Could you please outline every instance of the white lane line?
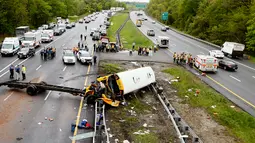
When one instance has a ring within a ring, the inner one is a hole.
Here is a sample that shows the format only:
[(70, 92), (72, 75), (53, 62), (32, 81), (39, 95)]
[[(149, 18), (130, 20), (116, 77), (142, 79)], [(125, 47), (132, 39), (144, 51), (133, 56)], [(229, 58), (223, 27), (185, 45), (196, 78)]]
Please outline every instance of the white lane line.
[(12, 92), (3, 100), (5, 101), (14, 93)]
[(251, 76), (254, 78), (255, 78), (255, 76)]
[(64, 47), (66, 45), (64, 44), (61, 46)]
[(64, 72), (67, 67), (66, 65), (63, 70)]
[(40, 69), (42, 65), (40, 65), (40, 66), (35, 69), (38, 70)]
[(238, 81), (239, 82), (241, 82), (241, 80), (237, 79), (239, 78), (234, 77), (231, 75), (229, 75), (230, 77)]
[(52, 91), (48, 91), (50, 92), (48, 93), (44, 100), (46, 101), (49, 96), (50, 95)]
[(0, 72), (2, 72), (3, 71), (11, 65), (18, 60), (18, 58), (16, 59), (8, 65), (1, 70)]
[(10, 71), (7, 71), (1, 75), (0, 76), (1, 77), (8, 73)]

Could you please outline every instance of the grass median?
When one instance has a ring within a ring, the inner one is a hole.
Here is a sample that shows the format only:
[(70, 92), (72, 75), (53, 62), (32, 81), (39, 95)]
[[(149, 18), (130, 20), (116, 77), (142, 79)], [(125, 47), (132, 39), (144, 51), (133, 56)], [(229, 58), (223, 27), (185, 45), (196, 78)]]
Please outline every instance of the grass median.
[(116, 40), (115, 36), (116, 32), (124, 22), (127, 18), (128, 17), (128, 13), (119, 13), (115, 14), (115, 15), (111, 17), (110, 21), (113, 25), (110, 26), (107, 30), (108, 37), (110, 38), (110, 41), (116, 41)]
[[(220, 94), (205, 84), (198, 78), (196, 76), (180, 67), (172, 68), (163, 71), (166, 73), (168, 73), (176, 77), (180, 77), (180, 82), (174, 82), (173, 85), (178, 91), (178, 95), (182, 98), (186, 98), (188, 95), (189, 99), (187, 101), (191, 106), (196, 107), (201, 107), (207, 111), (216, 121), (226, 127), (231, 134), (236, 137), (240, 139), (240, 142), (244, 142), (249, 143), (254, 142), (255, 138), (254, 133), (255, 135), (255, 118), (243, 111), (236, 107), (233, 107), (233, 104)], [(194, 96), (196, 90), (200, 90), (199, 96)], [(212, 108), (215, 104), (216, 108)]]
[(145, 36), (140, 31), (133, 23), (131, 20), (129, 20), (124, 27), (120, 33), (121, 41), (123, 45), (124, 48), (127, 49), (131, 49), (132, 47), (133, 41), (136, 45), (136, 49), (139, 47), (137, 46), (146, 47), (154, 46), (153, 42), (150, 40)]

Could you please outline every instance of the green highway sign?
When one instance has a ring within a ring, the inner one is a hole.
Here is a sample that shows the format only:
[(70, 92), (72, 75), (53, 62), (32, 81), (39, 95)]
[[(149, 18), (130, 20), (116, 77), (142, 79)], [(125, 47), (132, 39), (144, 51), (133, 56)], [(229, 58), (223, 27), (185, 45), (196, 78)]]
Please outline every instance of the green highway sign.
[(145, 8), (147, 6), (144, 4), (136, 4), (136, 8)]
[(167, 19), (168, 21), (168, 12), (164, 12), (162, 15), (162, 20), (166, 21)]

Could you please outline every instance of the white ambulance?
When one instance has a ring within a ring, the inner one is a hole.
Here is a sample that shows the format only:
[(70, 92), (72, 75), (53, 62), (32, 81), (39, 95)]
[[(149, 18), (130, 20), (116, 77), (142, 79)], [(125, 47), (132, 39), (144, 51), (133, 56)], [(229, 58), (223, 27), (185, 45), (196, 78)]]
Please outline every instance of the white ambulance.
[(195, 61), (194, 66), (200, 70), (200, 71), (207, 72), (217, 72), (218, 65), (218, 61), (217, 58), (207, 55), (197, 55), (195, 59)]

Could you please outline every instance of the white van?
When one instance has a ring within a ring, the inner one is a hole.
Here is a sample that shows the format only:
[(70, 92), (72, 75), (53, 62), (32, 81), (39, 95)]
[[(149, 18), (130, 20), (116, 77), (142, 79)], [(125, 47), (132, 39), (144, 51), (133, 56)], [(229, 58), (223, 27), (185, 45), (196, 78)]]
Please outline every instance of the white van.
[(43, 30), (42, 33), (45, 33), (49, 34), (50, 37), (53, 42), (54, 36), (54, 31), (52, 30)]
[(204, 71), (213, 72), (217, 72), (218, 65), (218, 61), (217, 58), (207, 55), (197, 55), (195, 59), (195, 64), (193, 65), (201, 71), (206, 72)]
[(41, 26), (45, 29), (42, 30), (47, 30), (48, 29), (48, 25), (46, 24), (45, 24)]
[(158, 39), (156, 39), (158, 49), (159, 48), (168, 48), (169, 47), (169, 43), (170, 41), (168, 37), (164, 36), (158, 36)]
[(5, 55), (15, 55), (20, 49), (20, 45), (19, 38), (17, 37), (9, 37), (5, 38), (2, 44), (1, 50), (1, 54), (4, 56)]
[(33, 46), (35, 48), (41, 45), (41, 32), (35, 31), (37, 32), (28, 32), (24, 34), (24, 41), (22, 41), (22, 46), (24, 47), (29, 46)]

